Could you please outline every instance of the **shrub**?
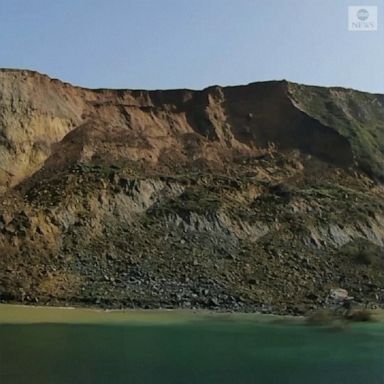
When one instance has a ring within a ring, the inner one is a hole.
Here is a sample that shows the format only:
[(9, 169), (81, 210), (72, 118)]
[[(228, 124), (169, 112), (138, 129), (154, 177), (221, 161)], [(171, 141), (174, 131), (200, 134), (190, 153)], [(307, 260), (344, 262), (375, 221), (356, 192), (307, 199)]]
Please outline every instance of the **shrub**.
[(361, 309), (363, 310), (356, 310), (349, 314), (347, 318), (348, 318), (348, 320), (356, 322), (363, 322), (374, 321), (373, 315), (372, 311), (365, 309)]

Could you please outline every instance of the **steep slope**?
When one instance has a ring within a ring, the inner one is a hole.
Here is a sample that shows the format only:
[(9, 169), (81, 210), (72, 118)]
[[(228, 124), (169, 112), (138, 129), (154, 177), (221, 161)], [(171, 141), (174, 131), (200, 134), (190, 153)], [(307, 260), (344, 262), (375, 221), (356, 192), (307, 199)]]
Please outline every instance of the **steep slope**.
[[(258, 148), (264, 148), (273, 143), (282, 149), (298, 149), (339, 165), (351, 166), (356, 160), (363, 170), (376, 177), (382, 177), (384, 103), (382, 95), (372, 95), (350, 90), (300, 86), (283, 81), (259, 83), (236, 87), (213, 87), (200, 91), (181, 90), (169, 91), (89, 90), (74, 87), (34, 72), (10, 70), (0, 70), (0, 157), (1, 163), (0, 186), (13, 185), (34, 173), (53, 152), (61, 152), (57, 145), (70, 131), (72, 140), (86, 140), (87, 136), (97, 136), (97, 141), (106, 143), (105, 150), (110, 151), (109, 144), (117, 151), (113, 156), (136, 161), (141, 159), (152, 164), (163, 163), (169, 149), (185, 162), (190, 162), (189, 153), (185, 153), (185, 147), (194, 148), (193, 158), (201, 157), (209, 160), (209, 155), (218, 160), (223, 149), (248, 152)], [(88, 152), (83, 148), (83, 156), (90, 158), (94, 155), (88, 146)]]
[(211, 87), (201, 91), (181, 90), (164, 91), (90, 90), (72, 86), (30, 71), (0, 70), (0, 299), (4, 301), (87, 304), (114, 307), (126, 306), (163, 307), (212, 307), (298, 313), (327, 305), (326, 298), (330, 288), (341, 286), (348, 289), (358, 301), (384, 304), (384, 208), (382, 180), (384, 119), (383, 96), (336, 88), (329, 89), (292, 84), (285, 81), (257, 83), (234, 87)]
[(377, 177), (383, 180), (384, 172), (384, 125), (384, 95), (372, 94), (340, 88), (327, 88), (304, 86), (296, 84), (290, 84), (289, 90), (295, 106), (302, 110), (325, 125), (333, 128), (349, 141), (359, 167), (372, 176)]

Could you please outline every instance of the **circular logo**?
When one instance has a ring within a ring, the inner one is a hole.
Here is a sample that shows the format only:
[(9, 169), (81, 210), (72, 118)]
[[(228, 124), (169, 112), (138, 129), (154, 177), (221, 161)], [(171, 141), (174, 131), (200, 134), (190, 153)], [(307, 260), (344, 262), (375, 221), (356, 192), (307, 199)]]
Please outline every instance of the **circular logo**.
[(368, 19), (369, 17), (369, 13), (367, 9), (361, 8), (363, 9), (360, 9), (357, 13), (357, 17), (360, 21), (364, 21)]

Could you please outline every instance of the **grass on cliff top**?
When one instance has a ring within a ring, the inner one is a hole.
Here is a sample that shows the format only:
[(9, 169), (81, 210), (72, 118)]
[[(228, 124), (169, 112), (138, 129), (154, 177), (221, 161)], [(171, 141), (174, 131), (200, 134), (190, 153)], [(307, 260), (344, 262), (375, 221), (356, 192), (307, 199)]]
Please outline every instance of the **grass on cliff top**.
[(351, 146), (359, 164), (364, 171), (384, 181), (384, 95), (378, 95), (366, 93), (348, 89), (336, 88), (328, 88), (290, 84), (289, 87), (292, 97), (305, 112), (317, 119), (324, 124), (335, 129), (350, 142)]

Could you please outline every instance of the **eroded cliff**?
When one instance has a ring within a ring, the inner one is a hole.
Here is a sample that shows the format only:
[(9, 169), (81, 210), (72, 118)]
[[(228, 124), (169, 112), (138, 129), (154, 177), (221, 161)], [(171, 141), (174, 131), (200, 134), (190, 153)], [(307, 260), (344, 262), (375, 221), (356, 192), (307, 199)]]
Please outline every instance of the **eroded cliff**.
[(345, 287), (360, 301), (382, 305), (384, 298), (384, 209), (382, 181), (384, 118), (384, 96), (337, 88), (308, 87), (283, 81), (258, 83), (233, 87), (211, 87), (201, 91), (183, 90), (162, 91), (85, 89), (72, 86), (31, 71), (0, 70), (0, 299), (7, 301), (80, 304), (112, 306), (215, 307), (241, 310), (262, 309), (266, 311), (300, 313), (326, 305), (327, 292), (333, 287)]

